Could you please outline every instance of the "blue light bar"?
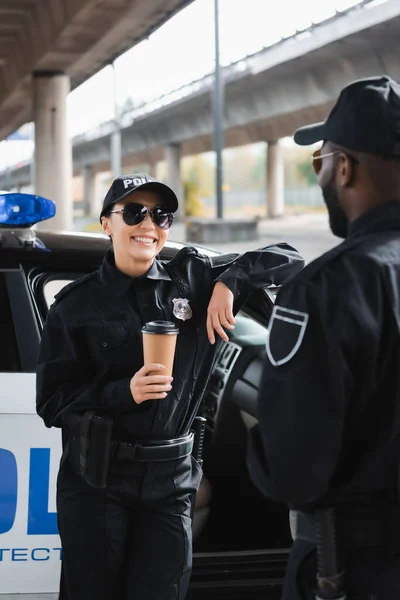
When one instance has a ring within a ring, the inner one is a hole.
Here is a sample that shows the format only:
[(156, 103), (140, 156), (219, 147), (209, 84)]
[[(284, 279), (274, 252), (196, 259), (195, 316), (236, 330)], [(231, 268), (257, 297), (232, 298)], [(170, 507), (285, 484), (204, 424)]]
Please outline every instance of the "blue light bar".
[(0, 227), (29, 227), (37, 223), (51, 218), (55, 215), (56, 207), (54, 202), (45, 198), (35, 195), (20, 193), (0, 193)]

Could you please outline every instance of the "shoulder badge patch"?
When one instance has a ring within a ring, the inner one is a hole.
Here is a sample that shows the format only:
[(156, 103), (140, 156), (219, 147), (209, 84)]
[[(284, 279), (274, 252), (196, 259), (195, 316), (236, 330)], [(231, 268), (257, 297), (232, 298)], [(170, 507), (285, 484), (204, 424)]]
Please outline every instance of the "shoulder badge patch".
[(279, 306), (280, 305), (274, 305), (268, 328), (268, 335), (266, 345), (266, 349), (267, 355), (271, 363), (275, 366), (280, 366), (290, 361), (295, 355), (299, 349), (303, 340), (309, 317), (307, 313)]

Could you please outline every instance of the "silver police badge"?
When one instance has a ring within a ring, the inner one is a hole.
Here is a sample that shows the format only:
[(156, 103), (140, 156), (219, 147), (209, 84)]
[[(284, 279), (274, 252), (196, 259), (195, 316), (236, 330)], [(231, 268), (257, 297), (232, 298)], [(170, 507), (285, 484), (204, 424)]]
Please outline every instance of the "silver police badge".
[(192, 310), (189, 304), (189, 300), (184, 298), (177, 298), (172, 300), (173, 304), (173, 315), (178, 319), (185, 321), (192, 317)]
[(272, 312), (268, 328), (269, 331), (266, 344), (266, 349), (267, 355), (272, 365), (279, 366), (289, 362), (295, 355), (299, 349), (303, 340), (309, 317), (307, 313), (275, 305)]

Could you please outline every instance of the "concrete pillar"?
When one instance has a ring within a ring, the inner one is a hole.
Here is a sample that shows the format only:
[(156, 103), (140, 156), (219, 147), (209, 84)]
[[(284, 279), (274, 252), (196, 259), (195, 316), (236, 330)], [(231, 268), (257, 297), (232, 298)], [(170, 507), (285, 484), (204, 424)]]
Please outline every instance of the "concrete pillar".
[(40, 228), (50, 228), (54, 230), (71, 230), (73, 226), (72, 165), (72, 151), (71, 142), (67, 130), (67, 118), (66, 101), (70, 88), (69, 77), (59, 72), (35, 72), (33, 78), (33, 104), (35, 128), (35, 164), (34, 171), (35, 193), (50, 199), (56, 203), (56, 216), (49, 221), (45, 221)]
[(122, 173), (122, 161), (121, 138), (121, 132), (118, 124), (114, 124), (114, 130), (111, 134), (110, 141), (110, 157), (111, 170), (113, 174), (113, 179), (120, 177)]
[(113, 174), (113, 179), (120, 177), (122, 173), (122, 156), (121, 137), (120, 114), (117, 99), (117, 78), (115, 62), (112, 63), (113, 85), (113, 94), (114, 116), (114, 128), (110, 138), (110, 156), (111, 170)]
[(96, 202), (95, 193), (94, 177), (93, 170), (91, 166), (88, 165), (83, 168), (82, 174), (83, 182), (83, 199), (84, 209), (85, 215), (91, 216), (95, 216), (99, 214), (98, 202)]
[(170, 144), (166, 146), (165, 153), (165, 157), (167, 165), (167, 183), (175, 192), (178, 198), (180, 206), (177, 216), (177, 220), (181, 220), (184, 213), (183, 206), (184, 204), (183, 189), (180, 171), (180, 144)]
[(109, 173), (109, 177), (105, 180), (104, 173), (100, 172), (94, 173), (93, 184), (94, 188), (92, 210), (93, 211), (92, 216), (99, 218), (103, 203), (104, 198), (112, 182), (112, 172)]
[(278, 217), (284, 215), (284, 165), (279, 140), (269, 141), (267, 151), (267, 213), (269, 218)]

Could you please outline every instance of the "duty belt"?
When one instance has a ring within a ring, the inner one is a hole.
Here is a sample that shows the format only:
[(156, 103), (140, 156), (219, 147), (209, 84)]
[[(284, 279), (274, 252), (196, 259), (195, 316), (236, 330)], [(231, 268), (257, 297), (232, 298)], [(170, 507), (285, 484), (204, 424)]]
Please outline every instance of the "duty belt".
[(193, 447), (194, 435), (191, 431), (189, 435), (175, 439), (151, 441), (146, 440), (133, 444), (113, 441), (111, 447), (111, 457), (120, 460), (128, 460), (138, 462), (159, 462), (179, 459), (187, 456), (191, 454)]

